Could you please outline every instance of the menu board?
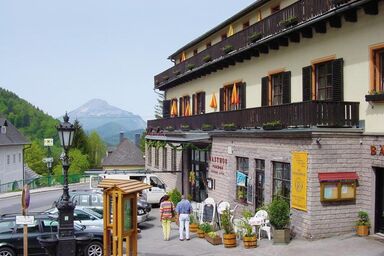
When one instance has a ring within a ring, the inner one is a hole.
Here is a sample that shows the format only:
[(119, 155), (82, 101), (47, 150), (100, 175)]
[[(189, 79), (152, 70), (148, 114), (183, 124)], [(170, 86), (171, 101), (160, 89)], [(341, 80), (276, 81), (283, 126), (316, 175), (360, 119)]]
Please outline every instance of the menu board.
[(355, 188), (354, 183), (344, 183), (342, 184), (341, 185), (341, 195), (340, 195), (342, 199), (353, 199), (355, 196)]
[(324, 189), (323, 196), (325, 200), (333, 200), (338, 199), (338, 188), (337, 183), (332, 183), (334, 184), (324, 184)]
[(132, 205), (131, 198), (124, 198), (124, 206), (123, 210), (124, 218), (124, 232), (129, 232), (132, 228)]

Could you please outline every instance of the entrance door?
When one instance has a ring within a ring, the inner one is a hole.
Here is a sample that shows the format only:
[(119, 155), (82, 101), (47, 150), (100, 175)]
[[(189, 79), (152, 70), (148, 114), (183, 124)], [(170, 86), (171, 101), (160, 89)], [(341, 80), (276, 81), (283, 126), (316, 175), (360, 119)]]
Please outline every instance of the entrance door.
[(264, 204), (264, 190), (265, 170), (265, 161), (260, 159), (256, 159), (256, 170), (255, 189), (255, 210), (260, 207)]
[(195, 149), (191, 151), (191, 171), (189, 172), (190, 192), (193, 201), (200, 202), (204, 201), (208, 196), (207, 186), (207, 182), (208, 156), (208, 152), (201, 150)]
[(382, 168), (377, 168), (376, 171), (376, 201), (375, 206), (376, 204), (375, 215), (375, 233), (384, 233), (384, 169)]

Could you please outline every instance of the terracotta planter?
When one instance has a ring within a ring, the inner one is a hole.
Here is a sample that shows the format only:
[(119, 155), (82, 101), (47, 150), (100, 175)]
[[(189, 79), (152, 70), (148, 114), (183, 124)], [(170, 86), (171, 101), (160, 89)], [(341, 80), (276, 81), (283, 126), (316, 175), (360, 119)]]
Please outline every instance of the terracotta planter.
[(289, 229), (285, 229), (279, 230), (274, 229), (273, 232), (273, 240), (274, 244), (288, 244), (290, 241), (290, 231)]
[(257, 246), (257, 238), (255, 234), (254, 236), (250, 237), (244, 236), (243, 238), (244, 248), (248, 249), (252, 248), (256, 248)]
[(222, 238), (219, 236), (217, 236), (213, 238), (207, 235), (205, 235), (205, 239), (210, 243), (213, 245), (217, 245), (222, 244)]
[(189, 225), (189, 228), (190, 232), (196, 233), (198, 229), (198, 224), (194, 223), (193, 223)]
[(356, 234), (359, 236), (368, 236), (369, 232), (369, 227), (367, 226), (356, 226)]
[(224, 247), (227, 248), (231, 248), (236, 247), (236, 234), (232, 233), (234, 234), (223, 234), (223, 239)]
[(197, 236), (200, 238), (204, 238), (205, 236), (205, 234), (202, 230), (198, 229), (197, 230)]

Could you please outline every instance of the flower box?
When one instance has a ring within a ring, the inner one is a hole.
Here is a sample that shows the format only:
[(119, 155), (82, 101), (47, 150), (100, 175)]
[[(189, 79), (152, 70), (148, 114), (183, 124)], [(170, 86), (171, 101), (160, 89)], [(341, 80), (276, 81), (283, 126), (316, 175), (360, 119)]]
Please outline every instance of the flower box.
[(217, 236), (213, 237), (213, 238), (206, 234), (205, 237), (206, 240), (213, 245), (218, 245), (222, 244), (222, 238), (219, 236)]
[(222, 49), (225, 54), (227, 54), (233, 51), (234, 49), (232, 45), (225, 45)]
[(229, 124), (224, 124), (223, 127), (224, 130), (227, 131), (233, 131), (237, 130), (237, 128), (235, 124), (233, 123), (227, 123)]
[(176, 129), (172, 126), (168, 126), (164, 128), (166, 129), (165, 130), (169, 131), (173, 131)]
[(262, 128), (265, 130), (280, 130), (284, 128), (284, 125), (278, 120), (274, 120), (276, 121), (266, 122), (268, 123), (263, 123)]
[(182, 131), (189, 131), (190, 130), (190, 126), (187, 124), (183, 124), (185, 125), (181, 125), (180, 128)]
[(365, 95), (365, 99), (368, 103), (370, 101), (373, 102), (382, 102), (380, 101), (384, 102), (384, 94), (374, 94), (370, 95)]
[(194, 69), (195, 68), (195, 64), (190, 63), (190, 64), (187, 65), (187, 69), (190, 70)]
[(279, 25), (287, 28), (288, 27), (296, 25), (298, 22), (298, 18), (294, 16), (291, 16), (284, 20), (281, 20), (279, 23)]
[(210, 124), (203, 124), (201, 128), (201, 130), (205, 131), (209, 131), (213, 130), (213, 126)]
[(206, 63), (211, 61), (212, 59), (210, 55), (205, 55), (207, 56), (204, 56), (202, 60)]
[(261, 39), (263, 35), (262, 34), (261, 32), (256, 32), (252, 33), (249, 37), (249, 41), (252, 43), (253, 43)]

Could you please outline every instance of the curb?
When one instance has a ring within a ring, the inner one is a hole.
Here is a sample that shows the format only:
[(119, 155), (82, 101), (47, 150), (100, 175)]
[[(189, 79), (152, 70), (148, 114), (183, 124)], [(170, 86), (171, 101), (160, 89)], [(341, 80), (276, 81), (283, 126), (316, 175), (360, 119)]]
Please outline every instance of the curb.
[[(64, 188), (61, 186), (54, 186), (52, 187), (47, 187), (34, 189), (30, 190), (30, 194), (34, 194), (43, 192), (52, 191), (61, 190)], [(2, 199), (14, 197), (21, 196), (22, 192), (23, 191), (19, 191), (15, 192), (11, 192), (1, 193), (0, 195), (0, 199)], [(82, 183), (78, 183), (74, 184), (70, 184), (69, 187), (70, 188), (74, 186), (80, 184), (84, 184)]]

